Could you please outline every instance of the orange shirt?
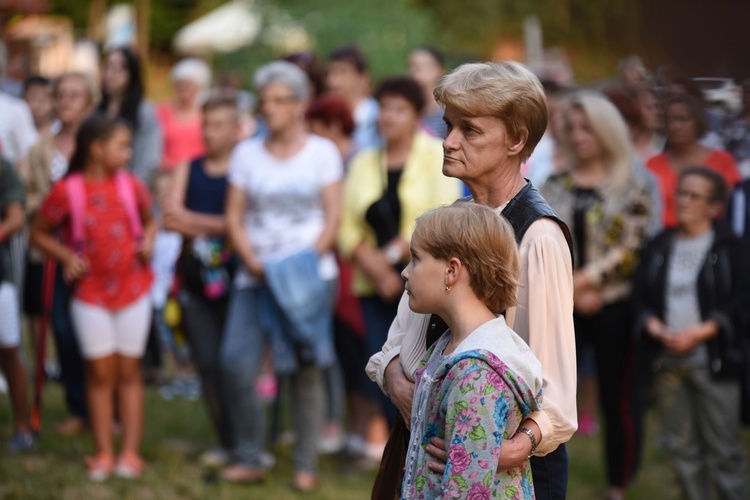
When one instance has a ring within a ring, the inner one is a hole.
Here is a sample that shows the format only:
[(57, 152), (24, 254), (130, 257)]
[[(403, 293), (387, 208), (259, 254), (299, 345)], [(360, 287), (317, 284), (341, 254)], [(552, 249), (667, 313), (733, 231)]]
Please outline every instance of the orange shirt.
[[(84, 178), (86, 196), (85, 211), (85, 241), (83, 253), (90, 263), (90, 271), (77, 282), (74, 294), (76, 299), (112, 310), (116, 310), (132, 303), (150, 291), (153, 278), (150, 266), (137, 256), (137, 245), (124, 205), (120, 201), (114, 176), (101, 181)], [(40, 210), (40, 216), (46, 219), (51, 225), (59, 227), (70, 233), (70, 206), (64, 179), (52, 187)], [(137, 204), (140, 211), (151, 206), (150, 192), (138, 178), (128, 174), (129, 179), (133, 184)]]
[[(669, 161), (668, 153), (664, 152), (652, 158), (647, 162), (647, 166), (660, 182), (663, 205), (663, 222), (665, 227), (675, 227), (678, 223), (676, 212), (676, 192), (680, 174), (674, 170)], [(742, 179), (735, 161), (731, 155), (721, 150), (713, 150), (703, 165), (716, 171), (723, 176), (730, 189)]]

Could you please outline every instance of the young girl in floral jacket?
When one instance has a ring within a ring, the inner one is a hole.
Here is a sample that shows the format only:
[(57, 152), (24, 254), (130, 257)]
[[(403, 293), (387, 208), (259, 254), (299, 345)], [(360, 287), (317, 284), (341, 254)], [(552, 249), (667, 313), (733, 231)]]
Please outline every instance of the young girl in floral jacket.
[[(418, 219), (411, 241), (412, 261), (402, 274), (409, 297), (409, 306), (414, 312), (438, 314), (450, 327), (427, 353), (418, 372), (411, 417), (411, 435), (401, 496), (406, 499), (457, 498), (480, 499), (489, 498), (526, 499), (535, 498), (528, 459), (520, 467), (497, 472), (501, 443), (519, 431), (534, 435), (518, 428), (524, 417), (541, 407), (542, 367), (524, 341), (506, 325), (502, 312), (516, 303), (519, 258), (512, 227), (490, 208), (474, 203), (459, 202), (426, 213)], [(445, 439), (448, 457), (445, 471), (441, 476), (428, 466), (434, 459), (425, 449), (434, 437)]]

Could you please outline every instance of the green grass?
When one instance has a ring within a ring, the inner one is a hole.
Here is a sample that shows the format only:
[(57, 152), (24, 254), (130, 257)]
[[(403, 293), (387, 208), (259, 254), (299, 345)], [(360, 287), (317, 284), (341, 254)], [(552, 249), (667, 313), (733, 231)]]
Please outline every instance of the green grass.
[[(290, 488), (292, 473), (289, 448), (277, 447), (277, 465), (267, 482), (258, 486), (238, 486), (207, 480), (205, 472), (197, 463), (197, 456), (214, 444), (201, 403), (176, 400), (164, 402), (152, 388), (147, 391), (146, 412), (146, 429), (143, 441), (143, 454), (150, 466), (142, 478), (137, 480), (112, 479), (102, 484), (91, 483), (86, 478), (82, 457), (92, 451), (91, 437), (87, 435), (71, 438), (61, 438), (51, 429), (66, 416), (59, 386), (49, 384), (45, 392), (43, 430), (37, 452), (13, 456), (0, 448), (0, 498), (5, 499), (198, 499), (311, 499), (352, 500), (368, 498), (375, 471), (355, 471), (350, 462), (341, 457), (323, 457), (321, 465), (321, 485), (317, 493), (304, 495), (293, 492)], [(605, 488), (600, 438), (576, 438), (568, 446), (571, 462), (569, 499), (600, 499)], [(658, 448), (652, 444), (656, 425), (650, 425), (643, 465), (637, 481), (627, 497), (631, 499), (648, 499), (671, 500), (679, 497), (672, 474)], [(0, 395), (0, 439), (5, 440), (11, 432), (8, 398)], [(750, 452), (750, 434), (744, 434), (745, 449)]]

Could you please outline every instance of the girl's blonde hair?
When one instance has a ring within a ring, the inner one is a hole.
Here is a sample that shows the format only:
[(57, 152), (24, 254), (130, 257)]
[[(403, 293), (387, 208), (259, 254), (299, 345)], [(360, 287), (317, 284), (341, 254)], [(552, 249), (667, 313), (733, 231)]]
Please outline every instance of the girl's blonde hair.
[[(591, 91), (580, 91), (572, 94), (565, 100), (563, 107), (566, 122), (573, 110), (579, 110), (584, 114), (594, 135), (598, 140), (604, 152), (605, 161), (610, 169), (604, 188), (616, 196), (627, 188), (632, 178), (633, 166), (633, 154), (629, 132), (626, 124), (617, 108), (605, 97), (599, 93)], [(566, 137), (563, 143), (571, 167), (575, 166), (576, 160), (571, 153)]]
[(417, 219), (411, 241), (436, 259), (447, 260), (455, 257), (460, 261), (468, 273), (470, 286), (476, 295), (493, 313), (498, 314), (517, 304), (518, 277), (520, 272), (520, 260), (513, 229), (507, 221), (490, 208), (476, 203), (460, 201), (448, 206), (440, 207), (426, 212)]

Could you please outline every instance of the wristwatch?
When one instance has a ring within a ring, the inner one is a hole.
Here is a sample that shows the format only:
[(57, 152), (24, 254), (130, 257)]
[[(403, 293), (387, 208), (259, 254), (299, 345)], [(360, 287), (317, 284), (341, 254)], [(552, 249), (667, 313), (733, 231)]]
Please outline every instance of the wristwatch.
[(385, 255), (387, 262), (391, 265), (395, 265), (400, 263), (403, 255), (402, 251), (399, 245), (395, 244), (392, 244), (385, 248)]

